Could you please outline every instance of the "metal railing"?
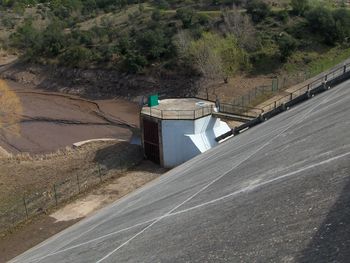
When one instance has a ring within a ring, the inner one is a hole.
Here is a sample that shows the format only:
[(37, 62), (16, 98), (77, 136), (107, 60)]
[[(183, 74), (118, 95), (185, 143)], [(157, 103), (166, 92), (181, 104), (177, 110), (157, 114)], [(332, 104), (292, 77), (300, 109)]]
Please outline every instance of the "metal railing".
[(264, 113), (260, 115), (252, 120), (237, 127), (228, 132), (217, 137), (216, 140), (218, 142), (225, 139), (230, 136), (239, 134), (243, 131), (259, 124), (270, 118), (271, 118), (286, 110), (290, 107), (308, 99), (312, 96), (322, 92), (347, 80), (350, 79), (350, 63), (348, 63), (343, 66), (335, 69), (311, 82), (276, 100), (270, 104), (262, 108)]
[(263, 111), (266, 112), (270, 111), (279, 107), (284, 104), (285, 104), (310, 91), (316, 89), (325, 85), (329, 85), (335, 80), (345, 75), (345, 74), (350, 72), (350, 63), (348, 63), (341, 67), (335, 69), (319, 78), (316, 79), (298, 89), (295, 90), (276, 100), (270, 104), (262, 108)]
[(259, 116), (260, 115), (264, 112), (263, 109), (245, 106), (235, 105), (224, 103), (220, 103), (219, 111), (222, 113), (224, 113), (246, 117), (254, 118)]
[(152, 107), (142, 109), (141, 114), (161, 119), (170, 120), (193, 120), (206, 116), (210, 115), (214, 112), (216, 112), (216, 108), (213, 104), (212, 106), (205, 106), (197, 109), (191, 110), (164, 110)]

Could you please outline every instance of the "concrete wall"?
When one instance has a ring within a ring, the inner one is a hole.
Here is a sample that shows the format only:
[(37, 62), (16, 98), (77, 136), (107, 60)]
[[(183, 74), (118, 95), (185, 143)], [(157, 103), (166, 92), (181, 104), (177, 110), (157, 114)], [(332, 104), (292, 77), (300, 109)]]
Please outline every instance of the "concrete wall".
[(166, 167), (173, 167), (186, 161), (190, 159), (195, 156), (194, 145), (190, 141), (184, 134), (193, 134), (194, 130), (194, 122), (191, 120), (163, 120), (161, 123), (162, 134), (163, 156), (163, 165)]
[(173, 167), (185, 162), (199, 154), (217, 145), (215, 140), (216, 136), (226, 132), (230, 129), (226, 123), (222, 122), (218, 119), (210, 116), (201, 118), (194, 121), (190, 120), (161, 120), (162, 147), (161, 150), (163, 158), (163, 165), (166, 167)]

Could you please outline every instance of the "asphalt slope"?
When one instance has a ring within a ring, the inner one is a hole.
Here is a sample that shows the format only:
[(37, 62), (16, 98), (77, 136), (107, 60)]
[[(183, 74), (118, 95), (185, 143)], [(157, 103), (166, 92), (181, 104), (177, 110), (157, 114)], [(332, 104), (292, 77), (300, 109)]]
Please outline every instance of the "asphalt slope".
[(48, 240), (16, 258), (11, 262), (349, 262), (350, 255), (350, 82), (346, 82), (262, 124), (255, 127), (209, 151), (172, 170), (157, 180)]

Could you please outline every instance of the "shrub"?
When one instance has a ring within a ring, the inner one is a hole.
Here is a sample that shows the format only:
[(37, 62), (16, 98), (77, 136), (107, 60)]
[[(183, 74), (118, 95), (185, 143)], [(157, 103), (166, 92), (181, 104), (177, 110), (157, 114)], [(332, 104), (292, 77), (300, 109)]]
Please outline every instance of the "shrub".
[(298, 15), (304, 15), (305, 13), (309, 8), (310, 7), (309, 4), (308, 0), (291, 0), (291, 5), (294, 13)]
[(281, 33), (277, 38), (277, 45), (278, 45), (282, 61), (286, 61), (289, 56), (293, 54), (293, 53), (297, 48), (297, 42), (293, 37), (286, 33)]
[(179, 8), (181, 9), (177, 9), (176, 14), (177, 18), (181, 20), (184, 28), (190, 28), (192, 26), (193, 20), (195, 13), (193, 9), (189, 8)]
[(247, 3), (247, 13), (251, 15), (253, 21), (257, 23), (260, 22), (267, 17), (270, 13), (270, 6), (266, 3), (261, 0), (252, 0)]

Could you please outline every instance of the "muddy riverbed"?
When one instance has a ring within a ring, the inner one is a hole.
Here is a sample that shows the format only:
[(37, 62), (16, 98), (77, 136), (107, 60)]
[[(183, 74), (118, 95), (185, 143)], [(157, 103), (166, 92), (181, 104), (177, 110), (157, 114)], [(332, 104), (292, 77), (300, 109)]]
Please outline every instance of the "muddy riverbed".
[(26, 87), (16, 82), (8, 81), (7, 82), (11, 89), (16, 92), (22, 104), (23, 112), (20, 122), (20, 133), (17, 135), (7, 131), (0, 131), (0, 146), (9, 152), (14, 153), (22, 152), (37, 153), (45, 153), (54, 151), (71, 145), (76, 142), (92, 139), (109, 138), (124, 140), (130, 140), (133, 130), (138, 127), (139, 117), (139, 106), (135, 103), (119, 99), (99, 100), (88, 100), (80, 98), (76, 96), (44, 91)]

